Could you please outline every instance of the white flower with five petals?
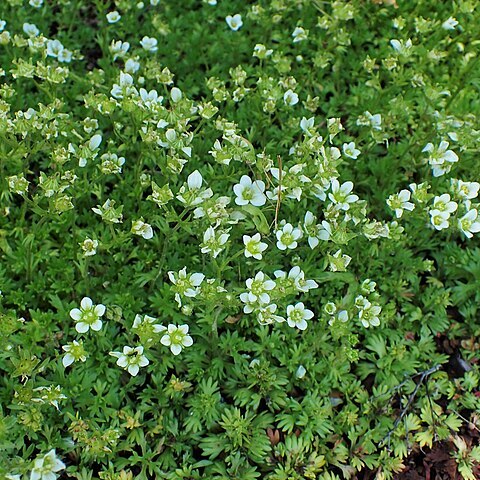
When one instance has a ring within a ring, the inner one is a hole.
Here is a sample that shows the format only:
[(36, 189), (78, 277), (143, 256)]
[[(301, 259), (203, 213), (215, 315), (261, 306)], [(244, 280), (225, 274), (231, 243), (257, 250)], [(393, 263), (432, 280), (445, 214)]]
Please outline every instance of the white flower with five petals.
[(104, 315), (106, 308), (103, 304), (95, 305), (89, 297), (85, 297), (81, 300), (80, 309), (75, 308), (70, 311), (70, 317), (77, 322), (75, 326), (77, 333), (86, 333), (90, 328), (94, 331), (99, 331), (102, 327), (102, 320), (99, 319)]

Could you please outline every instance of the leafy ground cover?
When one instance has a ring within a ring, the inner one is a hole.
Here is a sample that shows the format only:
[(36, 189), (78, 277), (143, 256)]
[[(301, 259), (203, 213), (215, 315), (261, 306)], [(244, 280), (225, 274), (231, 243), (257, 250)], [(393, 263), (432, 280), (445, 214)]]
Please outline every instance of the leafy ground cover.
[(480, 13), (475, 0), (449, 2), (277, 0), (264, 1), (202, 0), (5, 0), (0, 3), (0, 205), (0, 477), (10, 479), (249, 479), (479, 478), (479, 320), (480, 264), (478, 199)]

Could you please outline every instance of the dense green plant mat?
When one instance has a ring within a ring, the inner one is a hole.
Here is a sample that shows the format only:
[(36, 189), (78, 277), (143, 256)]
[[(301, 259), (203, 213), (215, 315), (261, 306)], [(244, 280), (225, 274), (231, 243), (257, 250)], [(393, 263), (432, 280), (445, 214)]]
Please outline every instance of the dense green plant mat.
[(1, 0), (0, 5), (0, 371), (0, 478), (155, 479), (343, 479), (368, 468), (381, 480), (402, 471), (408, 453), (446, 440), (462, 478), (473, 479), (480, 448), (463, 438), (478, 429), (480, 401), (478, 361), (480, 269), (478, 199), (480, 12), (476, 1), (437, 2), (419, 1), (221, 0), (115, 0)]

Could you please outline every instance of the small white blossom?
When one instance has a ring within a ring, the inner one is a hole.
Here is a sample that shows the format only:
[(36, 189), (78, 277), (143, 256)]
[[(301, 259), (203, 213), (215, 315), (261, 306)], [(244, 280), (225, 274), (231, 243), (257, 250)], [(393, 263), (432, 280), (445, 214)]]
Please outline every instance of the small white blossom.
[(442, 211), (435, 209), (433, 209), (429, 211), (431, 218), (431, 220), (430, 218), (431, 223), (437, 231), (438, 230), (447, 229), (449, 226), (448, 218), (449, 220), (450, 215), (448, 212)]
[[(56, 480), (58, 472), (65, 469), (66, 465), (62, 461), (57, 458), (55, 449), (52, 449), (46, 454), (42, 456), (38, 456), (34, 461), (34, 465), (30, 476), (30, 480)], [(33, 0), (30, 0), (31, 4)]]
[(261, 180), (252, 181), (249, 176), (243, 175), (240, 180), (241, 181), (232, 188), (236, 196), (235, 203), (240, 206), (249, 204), (249, 203), (257, 207), (262, 206), (266, 203), (265, 188), (265, 183)]
[(180, 354), (183, 348), (191, 346), (193, 342), (192, 336), (188, 335), (189, 327), (187, 324), (177, 326), (173, 324), (169, 324), (165, 333), (162, 337), (160, 341), (164, 346), (170, 347), (171, 352), (175, 355)]
[(292, 35), (293, 39), (293, 43), (298, 43), (307, 39), (308, 33), (308, 31), (301, 27), (296, 27), (293, 32)]
[(238, 31), (243, 25), (242, 18), (243, 17), (239, 14), (232, 15), (234, 16), (228, 15), (225, 19), (225, 21), (232, 31)]
[(346, 271), (347, 266), (350, 264), (352, 258), (346, 254), (342, 254), (341, 248), (332, 255), (328, 254), (329, 264), (330, 270), (333, 272), (338, 271), (342, 272)]
[[(113, 54), (113, 58), (114, 62), (117, 58), (123, 58), (127, 53), (130, 47), (130, 43), (128, 42), (123, 42), (120, 40), (117, 41), (113, 40), (112, 41), (109, 47), (110, 52)], [(134, 73), (135, 72), (130, 72), (126, 67), (125, 70), (130, 73)]]
[(314, 315), (312, 311), (308, 309), (306, 309), (303, 303), (301, 302), (294, 305), (287, 305), (287, 322), (290, 327), (295, 327), (301, 330), (305, 330), (307, 327), (307, 320), (312, 319)]
[(81, 247), (83, 251), (83, 256), (86, 257), (92, 256), (96, 254), (99, 243), (97, 240), (89, 239), (91, 238), (86, 238), (84, 241), (79, 244)]
[(390, 195), (386, 202), (389, 207), (394, 210), (396, 218), (401, 218), (404, 210), (412, 211), (416, 207), (413, 203), (409, 201), (411, 196), (411, 192), (403, 188), (398, 194)]
[(439, 196), (435, 196), (433, 204), (433, 208), (442, 212), (448, 213), (450, 215), (456, 211), (458, 206), (456, 202), (452, 201), (449, 194), (443, 194)]
[(132, 74), (136, 73), (139, 69), (140, 68), (140, 64), (137, 60), (133, 58), (129, 58), (125, 63), (125, 67), (124, 68), (126, 73)]
[(24, 23), (22, 28), (24, 33), (28, 36), (31, 37), (36, 37), (38, 36), (40, 32), (38, 28), (35, 24), (25, 23)]
[(354, 203), (360, 198), (356, 195), (351, 193), (353, 189), (353, 184), (350, 180), (340, 185), (337, 179), (331, 180), (331, 193), (328, 194), (329, 199), (334, 203), (336, 209), (341, 210), (347, 211), (350, 207), (350, 203)]
[(140, 367), (144, 367), (149, 364), (149, 360), (144, 354), (144, 347), (142, 346), (134, 347), (124, 346), (122, 352), (114, 351), (108, 353), (112, 356), (117, 358), (116, 364), (122, 368), (128, 371), (129, 375), (135, 376), (138, 374)]
[(113, 12), (109, 12), (106, 16), (108, 23), (111, 24), (117, 23), (121, 18), (121, 16), (118, 11), (111, 11)]
[(153, 53), (157, 51), (158, 49), (158, 41), (157, 39), (152, 37), (144, 36), (140, 42), (141, 45), (143, 49), (149, 52)]
[(303, 365), (300, 365), (297, 369), (295, 375), (298, 379), (300, 379), (304, 378), (307, 371)]
[(270, 294), (266, 293), (274, 289), (276, 285), (274, 281), (267, 278), (263, 272), (258, 271), (254, 278), (250, 278), (246, 280), (246, 285), (249, 290), (248, 295), (249, 302), (258, 302), (264, 305), (268, 304), (270, 301)]
[(454, 18), (453, 17), (449, 17), (447, 20), (442, 23), (442, 28), (445, 30), (454, 30), (456, 26), (457, 26), (459, 22)]
[(353, 159), (357, 159), (361, 152), (360, 150), (356, 148), (356, 146), (354, 142), (349, 142), (351, 143), (344, 143), (342, 147), (342, 148), (344, 155), (348, 157)]
[(430, 154), (429, 155), (428, 162), (432, 168), (432, 172), (434, 177), (438, 177), (446, 173), (450, 172), (452, 164), (458, 162), (458, 157), (456, 153), (448, 149), (450, 143), (446, 141), (441, 141), (438, 147), (434, 147), (433, 143), (429, 143), (423, 148), (422, 152), (426, 152)]
[(180, 200), (183, 203), (189, 206), (195, 206), (201, 204), (205, 200), (213, 196), (213, 192), (210, 188), (206, 189), (202, 189), (203, 179), (201, 173), (197, 170), (196, 170), (190, 174), (187, 179), (187, 185), (188, 191), (184, 184), (180, 189), (176, 199)]
[(266, 250), (268, 245), (261, 241), (261, 237), (260, 233), (256, 233), (256, 234), (252, 236), (244, 235), (243, 237), (243, 241), (245, 248), (244, 254), (246, 258), (252, 257), (258, 260), (262, 260), (262, 253)]
[(203, 241), (201, 245), (201, 253), (211, 253), (213, 258), (216, 258), (223, 249), (230, 236), (227, 232), (216, 232), (214, 228), (211, 225), (204, 233), (203, 237)]
[(260, 325), (268, 325), (275, 322), (280, 323), (286, 322), (284, 318), (274, 313), (277, 311), (277, 304), (271, 304), (264, 306), (263, 305), (259, 306), (257, 310), (256, 309), (257, 315), (257, 319)]
[(286, 223), (282, 228), (276, 231), (277, 244), (277, 248), (281, 250), (291, 249), (295, 249), (298, 245), (297, 241), (302, 237), (302, 232), (298, 227), (293, 227), (290, 223)]
[(365, 328), (369, 328), (371, 326), (379, 326), (380, 322), (379, 315), (382, 309), (379, 305), (371, 304), (367, 299), (362, 306), (359, 312), (359, 318), (362, 324)]
[(272, 55), (273, 51), (272, 49), (268, 49), (262, 44), (256, 44), (254, 48), (253, 56), (256, 57), (260, 59), (264, 59)]
[(46, 55), (55, 58), (57, 58), (59, 53), (65, 48), (59, 40), (48, 40), (47, 42)]
[(35, 8), (41, 8), (44, 0), (29, 0), (29, 5)]
[(480, 232), (480, 221), (478, 221), (478, 213), (477, 209), (471, 209), (462, 217), (458, 219), (458, 227), (464, 234), (468, 238), (472, 238), (474, 233)]
[(298, 93), (297, 95), (293, 90), (289, 89), (284, 93), (283, 99), (285, 104), (289, 106), (293, 106), (297, 104), (299, 101)]
[(66, 345), (62, 346), (62, 348), (66, 353), (62, 360), (63, 365), (65, 368), (69, 366), (74, 362), (79, 360), (85, 362), (87, 357), (86, 353), (83, 347), (83, 342), (74, 340), (74, 341)]
[(133, 221), (132, 220), (132, 225), (131, 232), (136, 235), (142, 236), (145, 239), (151, 239), (153, 236), (153, 228), (147, 223), (143, 222), (143, 221), (142, 217), (141, 219)]
[(180, 308), (182, 306), (181, 301), (181, 296), (192, 298), (196, 297), (200, 291), (200, 287), (206, 276), (202, 273), (198, 273), (187, 274), (186, 266), (177, 273), (170, 271), (168, 272), (168, 276), (171, 282), (174, 284), (175, 298)]
[(369, 126), (374, 130), (381, 130), (382, 128), (381, 124), (382, 124), (381, 116), (380, 114), (376, 114), (372, 115), (369, 111), (365, 111), (363, 119), (362, 117), (357, 120), (357, 125), (364, 125)]
[(402, 41), (404, 40), (391, 39), (390, 43), (393, 49), (398, 53), (402, 55), (408, 56), (412, 47), (412, 43), (411, 39), (409, 39), (405, 42)]
[(306, 117), (302, 117), (301, 121), (300, 122), (300, 127), (305, 134), (309, 135), (311, 130), (313, 129), (314, 125), (315, 118), (311, 116), (308, 120)]
[(94, 306), (92, 301), (89, 297), (85, 297), (81, 300), (80, 309), (75, 308), (70, 311), (70, 317), (77, 322), (75, 328), (78, 333), (86, 333), (90, 328), (94, 331), (99, 331), (102, 327), (102, 322), (100, 319), (105, 313), (106, 308), (103, 304), (95, 305)]
[(452, 184), (454, 188), (455, 193), (461, 198), (465, 200), (471, 200), (477, 197), (479, 193), (480, 187), (480, 182), (465, 182), (461, 180), (451, 179)]

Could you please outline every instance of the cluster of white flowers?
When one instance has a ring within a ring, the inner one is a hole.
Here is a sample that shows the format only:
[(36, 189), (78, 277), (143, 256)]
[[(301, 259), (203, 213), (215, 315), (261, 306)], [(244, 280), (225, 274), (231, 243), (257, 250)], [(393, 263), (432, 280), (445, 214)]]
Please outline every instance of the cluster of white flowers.
[[(391, 195), (386, 201), (387, 205), (394, 211), (396, 218), (401, 218), (404, 210), (413, 211), (416, 205), (409, 200), (414, 199), (429, 216), (431, 226), (436, 230), (440, 231), (455, 227), (468, 238), (472, 238), (474, 234), (480, 232), (480, 221), (478, 213), (479, 205), (471, 202), (479, 196), (480, 182), (467, 182), (453, 178), (450, 181), (451, 193), (444, 193), (440, 195), (433, 195), (429, 193), (430, 185), (425, 182), (421, 184), (413, 183), (409, 185), (411, 192), (405, 189), (401, 190), (398, 194)], [(452, 215), (456, 216), (452, 223)]]
[(313, 318), (313, 312), (305, 308), (304, 304), (300, 302), (294, 305), (288, 305), (286, 309), (286, 319), (277, 313), (277, 304), (272, 301), (274, 297), (278, 301), (286, 296), (299, 293), (305, 293), (312, 289), (318, 288), (318, 284), (313, 280), (309, 280), (305, 279), (305, 274), (298, 266), (294, 266), (289, 273), (281, 270), (274, 271), (275, 280), (270, 279), (261, 271), (257, 272), (254, 278), (250, 278), (246, 280), (246, 286), (248, 291), (240, 294), (240, 299), (244, 304), (243, 313), (256, 313), (258, 322), (262, 325), (267, 325), (275, 322), (280, 323), (287, 321), (289, 326), (298, 328), (304, 330), (307, 326), (306, 320)]

